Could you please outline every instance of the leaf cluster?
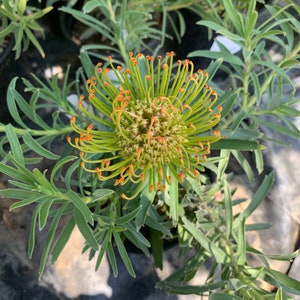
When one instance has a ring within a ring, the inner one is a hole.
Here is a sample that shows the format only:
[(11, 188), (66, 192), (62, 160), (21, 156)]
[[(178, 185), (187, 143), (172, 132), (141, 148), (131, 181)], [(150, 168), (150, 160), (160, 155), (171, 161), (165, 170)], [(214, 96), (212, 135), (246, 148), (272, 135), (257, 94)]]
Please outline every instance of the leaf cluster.
[(38, 32), (43, 33), (43, 29), (41, 25), (36, 21), (52, 10), (52, 7), (49, 7), (42, 9), (35, 8), (27, 6), (27, 1), (25, 0), (12, 1), (8, 0), (0, 0), (0, 24), (1, 28), (0, 37), (0, 43), (2, 43), (6, 38), (10, 37), (14, 39), (14, 45), (13, 49), (15, 52), (15, 59), (19, 59), (21, 52), (27, 50), (31, 42), (34, 45), (43, 58), (45, 55), (41, 45), (36, 37), (34, 32)]

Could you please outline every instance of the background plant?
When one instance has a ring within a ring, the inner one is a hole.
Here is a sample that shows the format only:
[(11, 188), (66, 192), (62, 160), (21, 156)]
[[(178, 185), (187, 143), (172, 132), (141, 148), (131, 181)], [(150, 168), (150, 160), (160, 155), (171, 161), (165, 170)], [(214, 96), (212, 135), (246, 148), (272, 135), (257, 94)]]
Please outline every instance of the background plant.
[[(218, 128), (226, 138), (214, 143), (212, 148), (217, 154), (201, 165), (201, 176), (197, 179), (187, 178), (180, 186), (176, 181), (164, 193), (144, 192), (134, 201), (129, 202), (120, 200), (111, 182), (100, 183), (94, 174), (84, 172), (79, 166), (78, 154), (71, 151), (64, 138), (72, 133), (68, 119), (71, 114), (84, 126), (90, 123), (67, 99), (67, 95), (75, 89), (81, 94), (83, 84), (79, 79), (90, 76), (93, 56), (101, 58), (107, 54), (98, 51), (106, 51), (115, 55), (115, 59), (126, 66), (127, 51), (136, 51), (146, 49), (159, 52), (161, 44), (149, 48), (143, 32), (138, 28), (131, 28), (130, 19), (140, 15), (151, 28), (149, 34), (158, 33), (166, 38), (165, 23), (158, 27), (149, 18), (149, 12), (155, 12), (153, 7), (141, 13), (139, 9), (140, 2), (133, 3), (134, 9), (130, 9), (131, 2), (103, 1), (100, 9), (95, 1), (87, 1), (82, 13), (66, 7), (62, 9), (87, 25), (93, 31), (103, 28), (105, 38), (109, 42), (106, 46), (90, 45), (82, 47), (81, 60), (84, 68), (78, 74), (78, 81), (69, 83), (67, 73), (61, 88), (56, 75), (46, 83), (38, 80), (35, 85), (24, 79), (27, 91), (32, 94), (28, 103), (15, 88), (16, 78), (12, 81), (8, 89), (8, 108), (15, 121), (15, 125), (0, 123), (1, 139), (1, 156), (0, 171), (9, 176), (12, 187), (0, 191), (1, 195), (19, 200), (13, 205), (12, 209), (35, 203), (29, 242), (29, 256), (33, 254), (35, 242), (35, 227), (42, 229), (49, 225), (44, 252), (41, 260), (40, 275), (44, 270), (48, 255), (55, 261), (64, 247), (76, 224), (86, 240), (85, 251), (97, 257), (96, 268), (98, 267), (104, 254), (108, 256), (114, 275), (118, 274), (114, 251), (116, 247), (130, 275), (135, 275), (123, 241), (128, 240), (146, 255), (152, 252), (156, 266), (162, 267), (163, 240), (177, 239), (180, 246), (180, 255), (186, 255), (193, 248), (197, 254), (192, 258), (187, 260), (181, 268), (157, 286), (172, 293), (187, 294), (209, 294), (211, 299), (289, 299), (289, 293), (300, 294), (299, 283), (285, 275), (270, 268), (269, 259), (291, 260), (298, 254), (267, 256), (246, 244), (246, 231), (268, 228), (268, 224), (245, 225), (247, 220), (266, 196), (274, 181), (274, 173), (268, 174), (255, 193), (251, 202), (241, 214), (233, 215), (233, 206), (246, 199), (231, 200), (234, 192), (229, 189), (230, 174), (226, 174), (230, 157), (234, 156), (243, 168), (250, 181), (254, 182), (254, 170), (244, 156), (245, 151), (254, 151), (258, 173), (263, 171), (262, 143), (270, 137), (264, 135), (262, 127), (267, 126), (287, 136), (299, 139), (299, 131), (293, 124), (290, 118), (299, 116), (299, 112), (292, 106), (298, 101), (294, 96), (295, 87), (289, 76), (290, 70), (298, 67), (299, 53), (299, 22), (293, 15), (299, 13), (299, 7), (290, 3), (283, 7), (274, 5), (264, 6), (270, 15), (262, 23), (258, 23), (257, 1), (205, 1), (205, 11), (198, 5), (188, 6), (204, 17), (198, 24), (227, 37), (241, 47), (240, 55), (234, 56), (219, 42), (220, 51), (194, 51), (190, 56), (206, 56), (214, 59), (207, 70), (211, 78), (221, 69), (228, 73), (230, 81), (230, 89), (224, 90), (211, 80), (219, 95), (217, 105), (223, 106), (221, 123)], [(204, 286), (192, 286), (187, 283), (207, 260), (211, 262), (210, 273)], [(268, 41), (278, 46), (283, 56), (282, 61), (274, 62), (268, 52)], [(57, 160), (51, 170), (39, 170), (36, 164), (43, 158)], [(249, 253), (260, 258), (262, 266), (250, 268), (245, 257)], [(57, 240), (53, 240), (62, 215), (69, 215), (68, 220)], [(46, 107), (52, 110), (51, 122), (46, 122), (39, 116)], [(282, 100), (282, 89), (287, 84), (293, 91), (288, 99)], [(277, 289), (269, 293), (260, 286), (262, 282), (270, 283)], [(105, 17), (103, 21), (87, 14), (95, 9)], [(273, 122), (265, 118), (271, 115), (281, 120), (281, 126)], [(167, 13), (168, 2), (164, 2), (163, 13)], [(176, 5), (189, 5), (184, 1), (176, 1)], [(24, 116), (33, 122), (29, 125), (24, 122)], [(216, 198), (216, 192), (221, 192), (221, 200)], [(145, 226), (150, 230), (146, 233), (141, 229)], [(38, 154), (32, 158), (29, 151)], [(215, 176), (209, 177), (208, 169)]]
[(1, 30), (0, 35), (0, 44), (3, 43), (4, 39), (8, 38), (12, 36), (14, 40), (14, 45), (13, 49), (15, 52), (15, 59), (19, 59), (21, 52), (27, 50), (31, 42), (44, 58), (44, 52), (35, 34), (37, 32), (43, 34), (43, 27), (36, 21), (42, 17), (50, 11), (51, 11), (52, 7), (48, 7), (43, 9), (27, 5), (27, 0), (10, 1), (8, 0), (0, 0), (0, 26)]

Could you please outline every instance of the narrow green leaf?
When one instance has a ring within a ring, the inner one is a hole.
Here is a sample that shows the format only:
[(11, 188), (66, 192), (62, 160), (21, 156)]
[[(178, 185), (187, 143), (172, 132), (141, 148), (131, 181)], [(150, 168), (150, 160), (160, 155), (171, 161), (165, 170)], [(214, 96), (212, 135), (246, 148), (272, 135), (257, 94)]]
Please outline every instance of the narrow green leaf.
[(151, 251), (154, 261), (155, 267), (160, 268), (162, 271), (163, 267), (163, 237), (161, 232), (154, 229), (150, 228), (150, 237)]
[(203, 295), (203, 293), (210, 292), (212, 295), (214, 290), (218, 290), (222, 288), (225, 284), (225, 282), (223, 281), (216, 282), (212, 283), (208, 283), (204, 285), (190, 286), (192, 285), (182, 284), (175, 282), (164, 281), (158, 283), (157, 286), (173, 294), (188, 295), (193, 295), (191, 294), (199, 295)]
[(248, 179), (250, 183), (253, 183), (254, 179), (254, 172), (253, 174), (252, 168), (247, 160), (244, 156), (242, 152), (240, 151), (232, 150), (232, 153), (235, 158), (243, 169), (246, 174)]
[(28, 255), (31, 259), (35, 246), (35, 240), (36, 228), (36, 224), (38, 216), (39, 210), (39, 205), (40, 207), (41, 203), (39, 203), (34, 210), (34, 211), (32, 215), (30, 227), (30, 233), (28, 243)]
[(258, 149), (254, 150), (256, 166), (256, 168), (258, 172), (258, 174), (261, 174), (263, 172), (264, 168), (264, 161), (262, 151)]
[(74, 217), (75, 217), (75, 221), (77, 225), (79, 230), (89, 246), (90, 247), (95, 250), (97, 251), (99, 247), (99, 246), (95, 238), (91, 229), (87, 223), (87, 222), (84, 216), (80, 210), (76, 206), (73, 211)]
[(25, 174), (19, 170), (4, 164), (5, 163), (0, 163), (0, 171), (10, 177), (20, 181), (25, 182), (29, 184), (33, 183), (34, 179), (33, 176), (28, 176), (28, 174)]
[(16, 98), (19, 97), (22, 99), (22, 97), (16, 90), (15, 86), (18, 79), (18, 77), (16, 77), (12, 79), (8, 87), (7, 92), (7, 104), (9, 112), (12, 117), (17, 124), (23, 128), (27, 128), (27, 127), (20, 116), (18, 109), (16, 105)]
[(68, 196), (70, 200), (74, 205), (80, 212), (86, 221), (93, 225), (94, 223), (93, 217), (91, 212), (87, 205), (84, 203), (82, 198), (76, 193), (70, 190), (70, 191), (67, 192), (67, 196)]
[(74, 217), (71, 217), (70, 219), (64, 227), (59, 236), (51, 252), (51, 263), (53, 264), (57, 259), (63, 250), (68, 241), (75, 226), (75, 221)]
[(8, 189), (0, 189), (0, 195), (14, 199), (27, 199), (36, 198), (40, 196), (42, 194), (37, 191), (26, 190), (20, 189), (10, 188), (6, 188)]
[(151, 246), (149, 242), (144, 236), (144, 235), (139, 232), (139, 230), (138, 232), (134, 226), (129, 226), (129, 224), (126, 224), (126, 229), (123, 233), (126, 238), (138, 249), (140, 249), (148, 258), (150, 255), (150, 253), (148, 249)]
[(188, 57), (206, 57), (212, 59), (222, 59), (226, 62), (235, 65), (240, 66), (244, 66), (244, 64), (242, 60), (236, 56), (232, 54), (225, 52), (218, 51), (202, 50), (197, 50), (188, 54)]
[(227, 180), (225, 180), (223, 181), (224, 185), (224, 201), (225, 213), (226, 231), (226, 236), (227, 240), (231, 240), (230, 239), (232, 232), (233, 212), (232, 211), (232, 203), (231, 192)]
[(100, 200), (104, 200), (109, 199), (109, 198), (113, 193), (114, 195), (114, 191), (109, 189), (98, 189), (93, 193), (91, 202), (99, 202)]
[(14, 209), (23, 207), (31, 204), (32, 203), (37, 202), (45, 196), (43, 195), (40, 196), (35, 198), (36, 197), (34, 197), (20, 201), (13, 203), (10, 207), (10, 211), (12, 211)]
[(24, 158), (21, 146), (19, 142), (19, 140), (15, 132), (15, 131), (14, 127), (10, 124), (9, 124), (5, 126), (6, 138), (7, 136), (11, 149), (12, 155), (19, 163), (24, 165)]
[(55, 191), (55, 187), (51, 185), (51, 184), (47, 179), (44, 174), (41, 173), (39, 169), (35, 168), (34, 167), (33, 172), (32, 172), (36, 180), (36, 182), (40, 184), (39, 189), (42, 193), (49, 195), (52, 195)]
[(251, 111), (247, 110), (249, 111), (241, 110), (239, 112), (235, 114), (235, 117), (231, 127), (231, 130), (233, 133), (248, 116), (250, 112)]
[(134, 219), (139, 213), (141, 209), (141, 206), (139, 206), (139, 207), (132, 211), (128, 213), (123, 216), (116, 219), (115, 222), (118, 225), (124, 225)]
[(105, 254), (109, 243), (111, 243), (111, 240), (112, 236), (110, 231), (107, 231), (100, 247), (100, 249), (95, 266), (95, 270), (98, 270), (99, 267), (103, 258), (104, 254)]
[(119, 233), (113, 231), (113, 236), (117, 246), (119, 252), (123, 262), (124, 262), (125, 265), (127, 270), (132, 277), (136, 277), (131, 261), (129, 257), (121, 239)]
[(243, 218), (240, 222), (240, 224), (238, 228), (238, 235), (237, 244), (238, 262), (237, 260), (238, 265), (243, 266), (245, 265), (246, 259), (246, 245), (245, 226), (245, 218)]
[(282, 287), (284, 291), (292, 293), (296, 295), (300, 295), (300, 282), (294, 279), (283, 273), (266, 267), (265, 269), (265, 273), (266, 275), (264, 279), (276, 287)]
[(226, 171), (229, 162), (230, 154), (231, 152), (229, 150), (225, 149), (221, 149), (220, 154), (220, 159), (218, 164), (217, 177), (218, 180), (223, 180), (225, 171)]
[(265, 198), (270, 190), (274, 182), (274, 178), (275, 174), (276, 173), (272, 172), (269, 175), (265, 176), (265, 177), (262, 183), (254, 195), (252, 200), (251, 202), (243, 212), (236, 218), (234, 223), (234, 227), (239, 226), (240, 226), (240, 222), (244, 219), (246, 220), (260, 204)]
[(149, 189), (145, 189), (141, 196), (140, 200), (141, 210), (139, 214), (137, 215), (136, 220), (136, 226), (138, 230), (143, 226), (144, 226), (148, 212), (149, 209), (153, 201), (156, 194), (155, 192), (149, 192)]
[(73, 156), (67, 156), (57, 162), (52, 169), (50, 179), (51, 184), (54, 185), (54, 179), (56, 176), (59, 170), (66, 164), (78, 158), (79, 157)]
[(29, 132), (22, 136), (23, 140), (25, 143), (31, 150), (44, 157), (51, 160), (55, 160), (59, 158), (59, 156), (55, 154), (43, 147), (31, 136)]
[(241, 300), (241, 298), (237, 296), (221, 293), (212, 293), (214, 294), (210, 295), (209, 299), (212, 300)]
[(248, 224), (245, 226), (245, 230), (248, 231), (252, 231), (265, 230), (271, 228), (272, 226), (271, 224), (263, 223), (257, 223), (255, 224)]
[(240, 36), (244, 36), (245, 32), (244, 24), (243, 21), (242, 17), (238, 14), (236, 7), (234, 7), (232, 0), (225, 0), (227, 1), (223, 1), (223, 2), (227, 15), (230, 16), (230, 19), (239, 35)]
[(46, 265), (49, 253), (59, 222), (68, 204), (67, 203), (63, 205), (56, 211), (56, 212), (49, 228), (44, 248), (41, 259), (39, 270), (39, 279), (42, 276)]
[(218, 263), (228, 263), (229, 259), (223, 250), (217, 246), (214, 242), (208, 239), (199, 228), (195, 227), (195, 224), (191, 223), (186, 217), (182, 217), (182, 220), (184, 224), (183, 226), (186, 230), (190, 232), (190, 233), (197, 241), (204, 248), (210, 253), (212, 254), (215, 259)]
[(271, 122), (266, 121), (260, 118), (258, 120), (261, 125), (266, 126), (278, 132), (291, 137), (299, 139), (300, 137), (300, 131), (298, 130), (299, 131), (290, 130), (290, 129), (276, 124)]
[(211, 144), (211, 149), (219, 150), (226, 149), (237, 150), (242, 151), (246, 151), (258, 149), (263, 149), (264, 147), (257, 142), (255, 141), (250, 141), (252, 140), (247, 141), (239, 139), (224, 138), (216, 142)]
[(50, 208), (53, 203), (55, 199), (54, 198), (50, 198), (47, 196), (40, 199), (41, 204), (39, 207), (39, 219), (38, 217), (39, 223), (39, 230), (42, 230), (45, 226), (46, 225), (49, 214), (49, 212)]
[(116, 261), (116, 259), (112, 245), (111, 241), (110, 243), (109, 241), (107, 245), (107, 249), (106, 251), (108, 259), (112, 268), (114, 277), (116, 278), (118, 275), (118, 269)]

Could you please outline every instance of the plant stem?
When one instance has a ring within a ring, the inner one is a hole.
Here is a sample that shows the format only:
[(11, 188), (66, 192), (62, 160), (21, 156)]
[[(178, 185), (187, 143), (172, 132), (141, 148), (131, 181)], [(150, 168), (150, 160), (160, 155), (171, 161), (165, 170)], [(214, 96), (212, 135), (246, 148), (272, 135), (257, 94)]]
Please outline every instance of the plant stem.
[[(15, 133), (19, 136), (23, 136), (24, 134), (28, 133), (32, 136), (55, 136), (64, 135), (72, 132), (73, 131), (71, 127), (67, 127), (60, 129), (43, 130), (25, 129), (14, 127), (14, 129)], [(5, 126), (4, 124), (0, 124), (0, 133), (5, 132)]]

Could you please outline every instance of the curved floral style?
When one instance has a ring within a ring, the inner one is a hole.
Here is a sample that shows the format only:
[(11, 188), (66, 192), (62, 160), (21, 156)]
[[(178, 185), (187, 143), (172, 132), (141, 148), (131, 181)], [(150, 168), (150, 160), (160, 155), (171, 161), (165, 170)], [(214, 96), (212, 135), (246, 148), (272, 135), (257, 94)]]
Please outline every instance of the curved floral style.
[(210, 153), (210, 144), (216, 142), (220, 137), (219, 131), (211, 129), (219, 122), (222, 108), (215, 105), (217, 98), (216, 92), (206, 84), (208, 79), (208, 73), (201, 70), (194, 72), (194, 65), (190, 60), (178, 61), (174, 63), (174, 52), (169, 52), (164, 58), (130, 54), (128, 69), (124, 69), (120, 66), (114, 66), (112, 58), (108, 57), (108, 64), (104, 67), (100, 62), (95, 68), (95, 75), (87, 80), (86, 87), (91, 108), (86, 108), (82, 95), (78, 108), (90, 119), (91, 123), (85, 130), (75, 123), (75, 117), (71, 117), (71, 125), (74, 131), (80, 135), (73, 140), (68, 136), (69, 144), (80, 150), (81, 166), (87, 171), (97, 173), (99, 180), (103, 181), (114, 178), (116, 185), (123, 185), (130, 181), (137, 185), (131, 196), (121, 194), (124, 199), (133, 199), (146, 184), (150, 191), (157, 190), (163, 191), (175, 176), (180, 182), (187, 176), (197, 177), (198, 173), (197, 166), (206, 159), (206, 155)]

